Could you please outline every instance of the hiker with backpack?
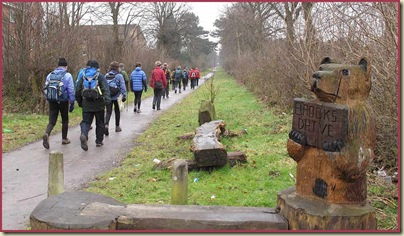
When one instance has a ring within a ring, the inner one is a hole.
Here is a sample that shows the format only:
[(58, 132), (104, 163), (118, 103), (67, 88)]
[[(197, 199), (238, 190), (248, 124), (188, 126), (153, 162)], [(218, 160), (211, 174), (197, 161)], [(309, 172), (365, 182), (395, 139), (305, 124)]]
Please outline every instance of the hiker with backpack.
[(143, 91), (144, 89), (144, 92), (147, 92), (148, 88), (147, 82), (147, 78), (145, 73), (142, 69), (141, 66), (142, 66), (140, 62), (137, 62), (135, 70), (131, 73), (130, 80), (130, 88), (132, 92), (134, 92), (135, 97), (134, 100), (134, 112), (141, 113), (140, 107), (141, 105), (141, 99)]
[(162, 70), (165, 72), (167, 83), (167, 85), (162, 92), (162, 96), (164, 100), (167, 96), (167, 100), (169, 97), (169, 86), (170, 82), (171, 74), (170, 70), (168, 69), (168, 65), (169, 64), (165, 63), (164, 62)]
[(181, 65), (180, 67), (179, 65), (175, 71), (174, 76), (174, 89), (176, 94), (178, 89), (180, 94), (181, 92), (181, 83), (183, 78), (183, 74), (181, 69)]
[(197, 71), (192, 67), (190, 71), (191, 87), (191, 89), (195, 89), (196, 82), (197, 78)]
[(96, 121), (96, 126), (95, 130), (96, 134), (96, 147), (100, 147), (103, 145), (105, 124), (104, 126), (104, 113), (105, 107), (111, 103), (110, 93), (107, 82), (103, 74), (99, 73), (99, 62), (92, 60), (89, 68), (86, 68), (84, 72), (78, 79), (75, 89), (75, 97), (79, 107), (82, 107), (82, 120), (80, 124), (81, 130), (80, 140), (82, 149), (86, 151), (88, 150), (88, 135), (94, 116)]
[(150, 87), (152, 87), (154, 91), (154, 95), (152, 105), (152, 109), (155, 109), (157, 105), (157, 110), (162, 110), (160, 109), (161, 99), (161, 94), (164, 88), (168, 86), (168, 85), (164, 71), (161, 68), (161, 64), (160, 60), (155, 62), (156, 67), (155, 68), (152, 72), (152, 74), (150, 82)]
[(67, 139), (69, 118), (68, 113), (74, 111), (74, 103), (75, 99), (74, 92), (74, 84), (72, 76), (67, 70), (67, 62), (65, 58), (58, 58), (58, 67), (46, 77), (44, 89), (43, 88), (45, 97), (49, 104), (49, 122), (46, 128), (45, 134), (43, 136), (43, 144), (44, 148), (48, 149), (50, 148), (49, 141), (49, 137), (53, 129), (56, 124), (59, 113), (60, 113), (62, 120), (62, 145), (69, 144), (71, 140)]
[(119, 72), (119, 64), (116, 60), (110, 63), (110, 68), (105, 77), (109, 86), (111, 102), (109, 105), (106, 105), (105, 126), (104, 133), (107, 137), (109, 134), (109, 123), (112, 113), (112, 107), (114, 107), (115, 119), (115, 132), (120, 132), (123, 130), (120, 126), (120, 110), (118, 102), (118, 98), (122, 93), (122, 102), (126, 101), (127, 94), (126, 90), (125, 81), (123, 77)]
[(189, 76), (189, 73), (185, 67), (183, 71), (183, 76), (182, 81), (183, 89), (185, 92), (187, 85), (188, 87), (188, 82), (189, 78), (188, 80)]

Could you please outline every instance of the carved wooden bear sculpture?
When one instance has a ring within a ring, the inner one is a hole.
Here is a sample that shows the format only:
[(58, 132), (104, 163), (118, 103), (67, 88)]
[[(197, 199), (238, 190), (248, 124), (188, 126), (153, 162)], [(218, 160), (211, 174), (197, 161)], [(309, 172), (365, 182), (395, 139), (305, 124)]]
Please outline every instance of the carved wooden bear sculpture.
[(371, 87), (370, 72), (371, 68), (370, 63), (366, 58), (362, 58), (357, 66), (332, 63), (330, 58), (324, 58), (318, 70), (313, 75), (311, 90), (317, 98), (319, 103), (344, 105), (348, 112), (348, 123), (344, 140), (335, 140), (324, 142), (318, 147), (307, 144), (307, 137), (299, 131), (293, 129), (289, 134), (287, 149), (289, 154), (297, 163), (297, 173), (296, 192), (301, 196), (322, 199), (332, 203), (364, 204), (367, 196), (366, 173), (369, 164), (373, 159), (373, 154), (375, 139), (375, 124), (367, 100)]

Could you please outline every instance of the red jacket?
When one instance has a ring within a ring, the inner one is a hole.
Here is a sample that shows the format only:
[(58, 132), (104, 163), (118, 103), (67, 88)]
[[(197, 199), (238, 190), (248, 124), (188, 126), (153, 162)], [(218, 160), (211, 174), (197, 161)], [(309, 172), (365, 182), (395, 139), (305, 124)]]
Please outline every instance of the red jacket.
[(158, 66), (152, 71), (152, 74), (150, 82), (150, 85), (154, 90), (155, 86), (155, 82), (158, 81), (162, 82), (163, 86), (163, 88), (167, 87), (167, 82), (165, 72), (160, 68), (162, 67)]

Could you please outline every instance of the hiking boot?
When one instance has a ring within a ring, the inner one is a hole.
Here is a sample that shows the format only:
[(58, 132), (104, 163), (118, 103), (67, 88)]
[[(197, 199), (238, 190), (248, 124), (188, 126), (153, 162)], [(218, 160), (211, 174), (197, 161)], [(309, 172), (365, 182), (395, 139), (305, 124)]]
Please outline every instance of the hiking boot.
[(135, 114), (137, 112), (137, 108), (135, 106), (134, 110)]
[(167, 96), (167, 100), (169, 98), (168, 94)]
[(96, 147), (99, 147), (103, 146), (103, 142), (99, 143), (96, 143)]
[(159, 108), (157, 108), (157, 110), (162, 110)]
[(141, 113), (141, 110), (139, 109), (138, 108), (137, 113)]
[(115, 132), (121, 132), (122, 130), (120, 126), (118, 126), (115, 128)]
[(43, 144), (44, 148), (49, 149), (50, 148), (49, 141), (49, 136), (46, 132), (43, 136)]
[(109, 129), (108, 131), (109, 126), (107, 125), (105, 125), (104, 132), (104, 133), (107, 137), (109, 134)]
[(62, 139), (62, 145), (70, 144), (70, 141), (67, 137), (66, 139)]
[(85, 151), (89, 150), (88, 149), (87, 140), (87, 138), (83, 133), (80, 137), (81, 144), (81, 148)]
[(153, 103), (152, 107), (153, 111), (155, 109), (155, 105)]

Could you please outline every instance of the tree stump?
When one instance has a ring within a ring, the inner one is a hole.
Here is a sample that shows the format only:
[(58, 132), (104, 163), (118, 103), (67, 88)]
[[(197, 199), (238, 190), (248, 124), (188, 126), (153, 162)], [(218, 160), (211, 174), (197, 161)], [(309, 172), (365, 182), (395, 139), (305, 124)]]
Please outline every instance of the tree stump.
[(280, 210), (279, 214), (287, 220), (289, 225), (289, 230), (376, 230), (377, 228), (376, 217), (374, 209), (368, 205), (337, 204), (329, 203), (323, 200), (308, 198), (296, 194), (296, 188), (292, 187), (278, 192), (277, 203), (278, 207)]
[(223, 144), (219, 142), (220, 138), (220, 134), (225, 131), (225, 122), (222, 120), (216, 120), (202, 125), (196, 129), (196, 133), (192, 143), (191, 150), (193, 151), (195, 160), (200, 167), (223, 166), (227, 163), (227, 152)]
[(203, 100), (199, 109), (198, 117), (198, 121), (199, 125), (209, 122), (216, 119), (216, 116), (214, 104), (209, 101), (205, 100)]

